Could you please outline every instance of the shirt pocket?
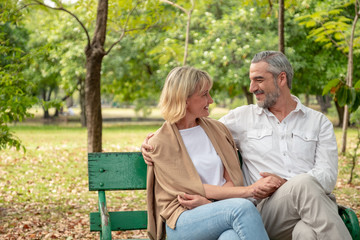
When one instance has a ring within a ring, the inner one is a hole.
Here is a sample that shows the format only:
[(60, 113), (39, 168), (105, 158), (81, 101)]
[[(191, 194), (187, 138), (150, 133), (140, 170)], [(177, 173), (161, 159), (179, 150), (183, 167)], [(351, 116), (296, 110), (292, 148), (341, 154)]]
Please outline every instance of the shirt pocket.
[(292, 132), (292, 136), (293, 140), (292, 147), (293, 151), (296, 155), (296, 157), (302, 159), (302, 160), (313, 161), (314, 157), (315, 157), (316, 147), (318, 140), (318, 136), (313, 132), (299, 131), (293, 130)]
[(250, 151), (253, 151), (262, 156), (263, 155), (272, 150), (273, 146), (273, 137), (273, 133), (272, 129), (253, 129), (255, 130), (250, 130), (247, 132), (248, 144)]

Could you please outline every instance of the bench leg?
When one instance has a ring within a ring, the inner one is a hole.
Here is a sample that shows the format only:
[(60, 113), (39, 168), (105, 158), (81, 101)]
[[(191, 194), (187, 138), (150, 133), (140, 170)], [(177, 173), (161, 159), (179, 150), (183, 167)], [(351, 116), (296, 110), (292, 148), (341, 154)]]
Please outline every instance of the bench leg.
[(105, 191), (98, 191), (99, 206), (99, 210), (101, 217), (101, 226), (102, 230), (100, 234), (100, 236), (101, 240), (111, 240), (111, 226), (110, 217), (107, 209), (106, 202)]

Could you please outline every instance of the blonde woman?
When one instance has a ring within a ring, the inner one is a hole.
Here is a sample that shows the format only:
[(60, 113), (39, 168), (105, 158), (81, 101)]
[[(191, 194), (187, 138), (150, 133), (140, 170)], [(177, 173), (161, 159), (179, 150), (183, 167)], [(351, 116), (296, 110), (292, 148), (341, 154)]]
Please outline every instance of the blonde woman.
[(170, 239), (224, 239), (228, 240), (235, 239), (268, 239), (259, 213), (253, 203), (246, 199), (254, 195), (253, 187), (243, 187), (243, 179), (235, 144), (229, 131), (221, 122), (208, 118), (209, 106), (213, 101), (209, 93), (212, 86), (212, 80), (206, 72), (190, 67), (176, 67), (168, 74), (159, 103), (165, 122), (149, 141), (149, 144), (153, 146), (153, 150), (150, 154), (154, 162), (153, 166), (148, 166), (147, 190), (148, 196), (148, 232), (151, 239)]

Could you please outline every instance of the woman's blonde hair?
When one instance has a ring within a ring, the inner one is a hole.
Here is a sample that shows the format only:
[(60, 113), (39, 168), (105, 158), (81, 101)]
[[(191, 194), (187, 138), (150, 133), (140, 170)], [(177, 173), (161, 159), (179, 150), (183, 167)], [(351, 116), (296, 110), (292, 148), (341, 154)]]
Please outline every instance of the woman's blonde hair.
[(174, 123), (185, 117), (186, 113), (186, 102), (187, 98), (192, 96), (198, 88), (202, 92), (208, 85), (211, 89), (213, 83), (211, 78), (207, 72), (188, 66), (181, 67), (177, 67), (170, 71), (166, 79), (160, 98), (159, 105), (162, 115), (167, 122)]

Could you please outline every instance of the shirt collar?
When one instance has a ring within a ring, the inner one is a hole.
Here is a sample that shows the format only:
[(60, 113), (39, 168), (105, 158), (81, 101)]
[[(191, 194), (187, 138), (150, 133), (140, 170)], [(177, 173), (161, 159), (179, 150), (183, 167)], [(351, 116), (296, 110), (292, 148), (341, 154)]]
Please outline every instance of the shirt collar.
[[(300, 101), (296, 96), (292, 95), (291, 94), (292, 99), (297, 102), (296, 108), (291, 112), (303, 112), (301, 113), (306, 114), (306, 108)], [(260, 115), (263, 113), (268, 114), (266, 115), (272, 114), (268, 109), (268, 108), (265, 109), (256, 105), (256, 113)]]

